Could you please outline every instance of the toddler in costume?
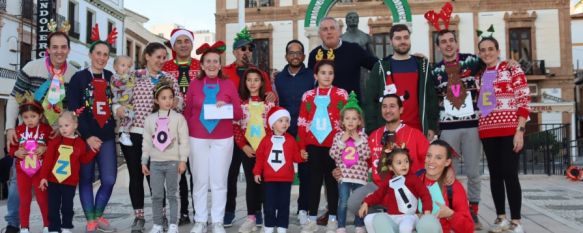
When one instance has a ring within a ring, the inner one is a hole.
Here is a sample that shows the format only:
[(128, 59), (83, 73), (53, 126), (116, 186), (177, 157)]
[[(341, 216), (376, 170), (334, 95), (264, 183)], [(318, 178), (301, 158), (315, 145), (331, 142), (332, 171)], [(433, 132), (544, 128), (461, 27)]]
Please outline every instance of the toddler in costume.
[(112, 77), (111, 84), (111, 90), (114, 96), (113, 101), (113, 111), (117, 116), (117, 110), (122, 107), (125, 113), (123, 118), (120, 119), (120, 125), (119, 129), (120, 135), (119, 141), (122, 145), (131, 146), (133, 145), (130, 139), (129, 130), (133, 124), (134, 115), (133, 106), (129, 103), (133, 95), (133, 89), (136, 85), (136, 81), (134, 76), (129, 74), (132, 66), (132, 59), (128, 56), (119, 56), (114, 59), (114, 67), (116, 74)]

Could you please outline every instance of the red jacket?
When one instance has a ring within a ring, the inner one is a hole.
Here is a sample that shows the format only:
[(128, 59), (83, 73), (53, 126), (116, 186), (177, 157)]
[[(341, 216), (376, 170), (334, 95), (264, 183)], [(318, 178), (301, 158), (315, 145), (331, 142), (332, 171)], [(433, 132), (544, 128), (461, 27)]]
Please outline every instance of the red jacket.
[[(389, 187), (388, 182), (379, 187), (374, 193), (368, 195), (363, 201), (369, 205), (367, 206), (379, 205), (379, 204), (386, 208), (389, 215), (399, 215), (404, 214), (399, 211), (397, 201), (395, 197), (395, 193), (393, 189)], [(432, 211), (432, 200), (429, 192), (422, 182), (417, 176), (412, 174), (405, 175), (405, 184), (411, 192), (417, 199), (421, 199), (423, 211)]]
[(293, 182), (295, 173), (293, 163), (300, 163), (304, 162), (303, 158), (300, 156), (300, 152), (296, 141), (289, 133), (285, 133), (285, 141), (283, 144), (283, 148), (285, 156), (285, 164), (277, 172), (269, 165), (268, 160), (273, 145), (271, 141), (272, 133), (268, 133), (262, 140), (256, 152), (256, 163), (252, 173), (255, 175), (262, 175), (264, 182)]
[[(224, 76), (225, 76), (230, 80), (232, 81), (235, 86), (236, 89), (239, 90), (239, 83), (241, 78), (237, 73), (237, 66), (235, 62), (231, 64), (223, 67), (221, 70)], [(261, 70), (263, 80), (265, 84), (265, 92), (273, 92), (270, 77), (266, 72), (262, 71)]]
[[(452, 189), (453, 197), (451, 198), (453, 203), (450, 205), (449, 199), (446, 188), (441, 188), (443, 196), (445, 201), (445, 205), (451, 208), (455, 212), (449, 219), (441, 218), (440, 221), (443, 231), (444, 232), (467, 233), (474, 233), (474, 223), (472, 218), (470, 214), (470, 211), (466, 193), (462, 184), (456, 179), (452, 185)], [(422, 178), (424, 183), (427, 188), (437, 182), (430, 179), (424, 175), (420, 178)]]
[[(412, 161), (411, 166), (409, 170), (409, 174), (414, 174), (425, 167), (425, 160), (429, 145), (428, 141), (421, 131), (404, 124), (396, 130), (396, 143), (400, 146), (403, 142), (409, 151), (410, 157)], [(369, 165), (372, 169), (372, 174), (373, 182), (379, 186), (385, 184), (390, 177), (388, 176), (384, 181), (380, 176), (377, 169), (382, 150), (382, 143), (381, 145), (382, 136), (385, 131), (385, 125), (370, 134), (368, 143), (370, 148), (371, 154), (369, 162)]]
[[(332, 126), (332, 130), (325, 140), (320, 144), (311, 131), (310, 128), (316, 110), (316, 106), (314, 102), (317, 88), (305, 92), (302, 98), (298, 121), (298, 133), (300, 149), (304, 149), (309, 145), (325, 147), (331, 147), (332, 145), (333, 139), (337, 132), (341, 130), (340, 125), (340, 111), (346, 103), (348, 98), (348, 94), (344, 89), (338, 88), (333, 86), (330, 92), (330, 97), (331, 101), (328, 107), (328, 112)], [(319, 95), (326, 95), (329, 89), (319, 89)]]
[(41, 172), (41, 176), (50, 182), (59, 183), (52, 172), (54, 168), (60, 166), (56, 164), (59, 156), (58, 148), (62, 145), (72, 146), (74, 149), (70, 157), (71, 175), (60, 183), (72, 186), (77, 186), (79, 179), (79, 171), (81, 163), (89, 163), (94, 157), (97, 154), (91, 150), (86, 150), (87, 147), (85, 141), (81, 137), (69, 138), (59, 136), (50, 141), (44, 157), (44, 163)]
[[(171, 74), (175, 78), (180, 86), (180, 82), (179, 67), (175, 59), (167, 61), (164, 65), (163, 64), (162, 70), (169, 74)], [(191, 58), (191, 61), (188, 72), (189, 81), (191, 81), (196, 78), (199, 74), (201, 70), (200, 64), (199, 60), (195, 59), (196, 58)], [(185, 97), (186, 95), (186, 90), (182, 90), (180, 87), (181, 91), (180, 96)]]

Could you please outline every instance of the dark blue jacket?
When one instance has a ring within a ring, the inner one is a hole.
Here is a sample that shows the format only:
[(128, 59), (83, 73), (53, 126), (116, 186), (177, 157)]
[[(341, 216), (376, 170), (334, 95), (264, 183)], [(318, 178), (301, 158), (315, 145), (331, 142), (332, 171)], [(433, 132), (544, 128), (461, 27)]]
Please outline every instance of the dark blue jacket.
[(303, 65), (298, 73), (294, 77), (288, 72), (289, 65), (286, 65), (280, 73), (279, 72), (275, 79), (275, 85), (279, 100), (279, 105), (290, 112), (291, 120), (288, 132), (295, 137), (297, 134), (297, 122), (299, 115), (299, 111), (302, 97), (305, 92), (314, 88), (315, 84), (314, 74), (312, 70)]

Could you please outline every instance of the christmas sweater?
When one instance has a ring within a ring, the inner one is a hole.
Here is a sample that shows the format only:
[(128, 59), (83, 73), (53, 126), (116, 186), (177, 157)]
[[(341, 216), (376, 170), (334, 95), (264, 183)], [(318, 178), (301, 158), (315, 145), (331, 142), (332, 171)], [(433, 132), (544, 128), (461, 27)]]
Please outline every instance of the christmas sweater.
[[(96, 154), (93, 150), (87, 150), (87, 146), (85, 142), (81, 137), (77, 136), (70, 138), (58, 136), (49, 142), (47, 150), (44, 156), (44, 163), (41, 172), (42, 177), (46, 179), (50, 182), (63, 184), (71, 186), (76, 186), (79, 181), (79, 172), (81, 164), (88, 163), (92, 161)], [(60, 154), (58, 150), (61, 145), (73, 147), (73, 151), (70, 156), (70, 160), (62, 162), (58, 161)], [(68, 163), (70, 167), (70, 176), (61, 182), (60, 183), (53, 173), (54, 169), (60, 170), (66, 167)]]
[(191, 58), (189, 63), (179, 64), (176, 59), (170, 60), (163, 65), (162, 70), (168, 74), (176, 78), (176, 82), (177, 82), (180, 90), (179, 94), (184, 98), (186, 95), (190, 82), (194, 79), (198, 77), (201, 70), (200, 63), (199, 59)]
[[(477, 56), (470, 54), (462, 54), (460, 53), (456, 62), (448, 62), (442, 61), (435, 65), (431, 73), (437, 94), (439, 107), (439, 125), (441, 130), (442, 130), (477, 127), (478, 123), (479, 113), (477, 104), (478, 94), (478, 89), (477, 85), (478, 79), (476, 75), (480, 68), (479, 59)], [(455, 67), (455, 66), (459, 67), (459, 73), (457, 77), (464, 86), (465, 90), (470, 92), (474, 114), (468, 116), (460, 117), (454, 116), (446, 113), (444, 105), (444, 99), (447, 98), (448, 86), (449, 77), (445, 67)]]
[[(157, 77), (151, 77), (148, 75), (146, 70), (137, 70), (132, 73), (136, 79), (136, 86), (134, 89), (134, 94), (130, 102), (134, 109), (134, 122), (129, 132), (134, 133), (143, 134), (145, 118), (152, 113), (154, 105), (154, 94), (156, 83), (161, 79), (171, 79), (173, 82), (173, 88), (175, 93), (179, 93), (179, 85), (174, 81), (174, 77), (161, 71)], [(175, 96), (178, 100), (178, 105), (175, 110), (178, 112), (182, 112), (183, 99), (179, 96)]]
[[(468, 233), (474, 232), (474, 222), (471, 216), (470, 211), (469, 204), (465, 190), (462, 184), (457, 180), (451, 185), (452, 191), (451, 191), (453, 197), (449, 198), (447, 190), (445, 186), (441, 188), (442, 194), (445, 201), (444, 205), (450, 207), (454, 212), (454, 214), (448, 218), (440, 218), (440, 223), (442, 227), (443, 232)], [(427, 187), (432, 186), (436, 181), (432, 180), (428, 178), (424, 175), (421, 176), (423, 184)], [(452, 203), (450, 203), (450, 198), (452, 201)]]
[[(253, 175), (261, 175), (264, 182), (293, 182), (295, 173), (293, 163), (301, 163), (305, 161), (302, 158), (296, 141), (290, 134), (286, 133), (284, 134), (285, 141), (283, 144), (283, 156), (285, 156), (285, 162), (281, 168), (276, 172), (269, 163), (270, 155), (272, 152), (273, 145), (272, 140), (273, 133), (268, 133), (261, 141), (256, 152), (256, 162), (253, 171)], [(281, 158), (282, 154), (278, 154), (279, 158)]]
[(249, 102), (251, 101), (258, 102), (262, 102), (264, 105), (264, 110), (262, 114), (263, 124), (266, 135), (270, 131), (270, 127), (268, 126), (267, 119), (267, 114), (271, 108), (272, 108), (276, 105), (271, 102), (267, 102), (263, 101), (258, 97), (251, 97), (251, 99), (245, 100), (241, 102), (241, 107), (243, 115), (242, 119), (237, 121), (233, 121), (234, 136), (235, 142), (238, 147), (242, 149), (244, 146), (249, 145), (249, 143), (246, 138), (245, 135), (250, 116), (249, 107)]
[(16, 151), (20, 148), (24, 146), (25, 141), (31, 139), (35, 139), (39, 145), (48, 145), (49, 138), (50, 132), (51, 134), (52, 128), (47, 124), (43, 123), (39, 123), (38, 128), (38, 136), (37, 133), (37, 127), (28, 128), (28, 135), (27, 133), (27, 129), (26, 125), (22, 124), (16, 127), (15, 132), (20, 142), (16, 145), (12, 144), (9, 150), (9, 155), (13, 156), (17, 159), (15, 165), (16, 163), (16, 170), (21, 170), (19, 163), (23, 160), (14, 156)]
[[(384, 183), (374, 192), (366, 197), (363, 202), (369, 206), (380, 205), (387, 209), (387, 213), (390, 215), (402, 215), (403, 213), (399, 211), (398, 207), (398, 203), (395, 194), (395, 190), (390, 187), (388, 183)], [(405, 185), (416, 198), (421, 200), (424, 212), (427, 211), (432, 211), (432, 207), (433, 205), (432, 201), (431, 196), (427, 188), (424, 184), (415, 174), (409, 174), (404, 176), (405, 180)], [(408, 200), (412, 202), (416, 202), (418, 200)]]
[[(298, 129), (299, 145), (302, 150), (306, 148), (306, 146), (311, 145), (323, 147), (331, 147), (332, 145), (333, 139), (337, 132), (341, 130), (340, 125), (340, 111), (346, 103), (348, 98), (348, 93), (343, 89), (332, 86), (331, 88), (317, 88), (307, 91), (302, 97), (302, 101), (298, 121)], [(323, 142), (320, 144), (313, 134), (310, 129), (316, 110), (316, 106), (314, 102), (316, 95), (327, 95), (330, 89), (330, 102), (327, 108), (332, 130)], [(319, 93), (315, 93), (318, 91), (319, 89)]]
[[(497, 72), (497, 76), (493, 83), (496, 99), (496, 107), (491, 113), (486, 116), (481, 115), (479, 121), (479, 132), (480, 138), (485, 138), (511, 136), (515, 134), (518, 126), (518, 117), (523, 117), (528, 120), (529, 114), (530, 92), (525, 74), (519, 66), (508, 66), (507, 62), (501, 62), (498, 67)], [(488, 70), (493, 70), (496, 68), (488, 68)]]
[[(406, 148), (409, 150), (409, 156), (411, 160), (411, 166), (409, 170), (409, 174), (414, 174), (424, 168), (426, 155), (429, 147), (429, 142), (421, 131), (404, 124), (401, 124), (396, 131), (395, 143), (400, 146), (404, 143)], [(373, 182), (378, 186), (385, 185), (390, 176), (389, 176), (384, 179), (378, 174), (378, 165), (381, 159), (383, 146), (381, 143), (382, 137), (386, 129), (384, 126), (372, 132), (369, 137), (368, 142), (371, 154), (369, 161), (369, 165), (372, 169), (372, 174)]]
[(338, 131), (333, 140), (332, 146), (330, 150), (330, 155), (334, 160), (336, 162), (336, 166), (341, 170), (342, 174), (340, 181), (365, 185), (368, 180), (368, 166), (367, 161), (370, 156), (370, 149), (368, 145), (368, 138), (366, 134), (359, 130), (359, 140), (354, 142), (356, 149), (356, 151), (359, 155), (357, 163), (349, 167), (343, 162), (342, 156), (345, 150), (346, 146), (345, 141), (342, 141), (342, 138), (346, 132), (342, 131)]
[[(224, 76), (225, 76), (230, 80), (232, 81), (236, 89), (239, 90), (240, 80), (244, 77), (240, 77), (238, 70), (241, 68), (237, 67), (236, 63), (232, 63), (232, 64), (226, 66), (222, 68), (222, 72)], [(266, 93), (271, 92), (273, 92), (272, 88), (271, 81), (269, 74), (263, 71), (261, 71), (263, 80), (265, 85), (265, 91)]]

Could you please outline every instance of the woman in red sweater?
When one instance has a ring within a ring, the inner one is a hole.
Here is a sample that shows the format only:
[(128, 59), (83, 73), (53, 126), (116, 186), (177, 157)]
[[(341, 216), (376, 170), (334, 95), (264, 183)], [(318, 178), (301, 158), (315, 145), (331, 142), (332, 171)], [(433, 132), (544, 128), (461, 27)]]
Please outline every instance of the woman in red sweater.
[[(484, 37), (478, 44), (480, 57), (486, 68), (482, 72), (480, 83), (480, 92), (478, 102), (480, 108), (479, 133), (487, 159), (490, 176), (490, 186), (495, 206), (497, 217), (489, 232), (502, 232), (507, 231), (520, 233), (525, 232), (520, 224), (521, 212), (522, 193), (518, 175), (519, 159), (519, 153), (523, 148), (524, 140), (525, 123), (529, 115), (530, 94), (525, 74), (519, 66), (510, 66), (505, 62), (500, 62), (498, 58), (500, 54), (498, 41), (491, 37)], [(507, 220), (505, 210), (505, 195), (507, 193), (511, 216), (511, 222)]]

